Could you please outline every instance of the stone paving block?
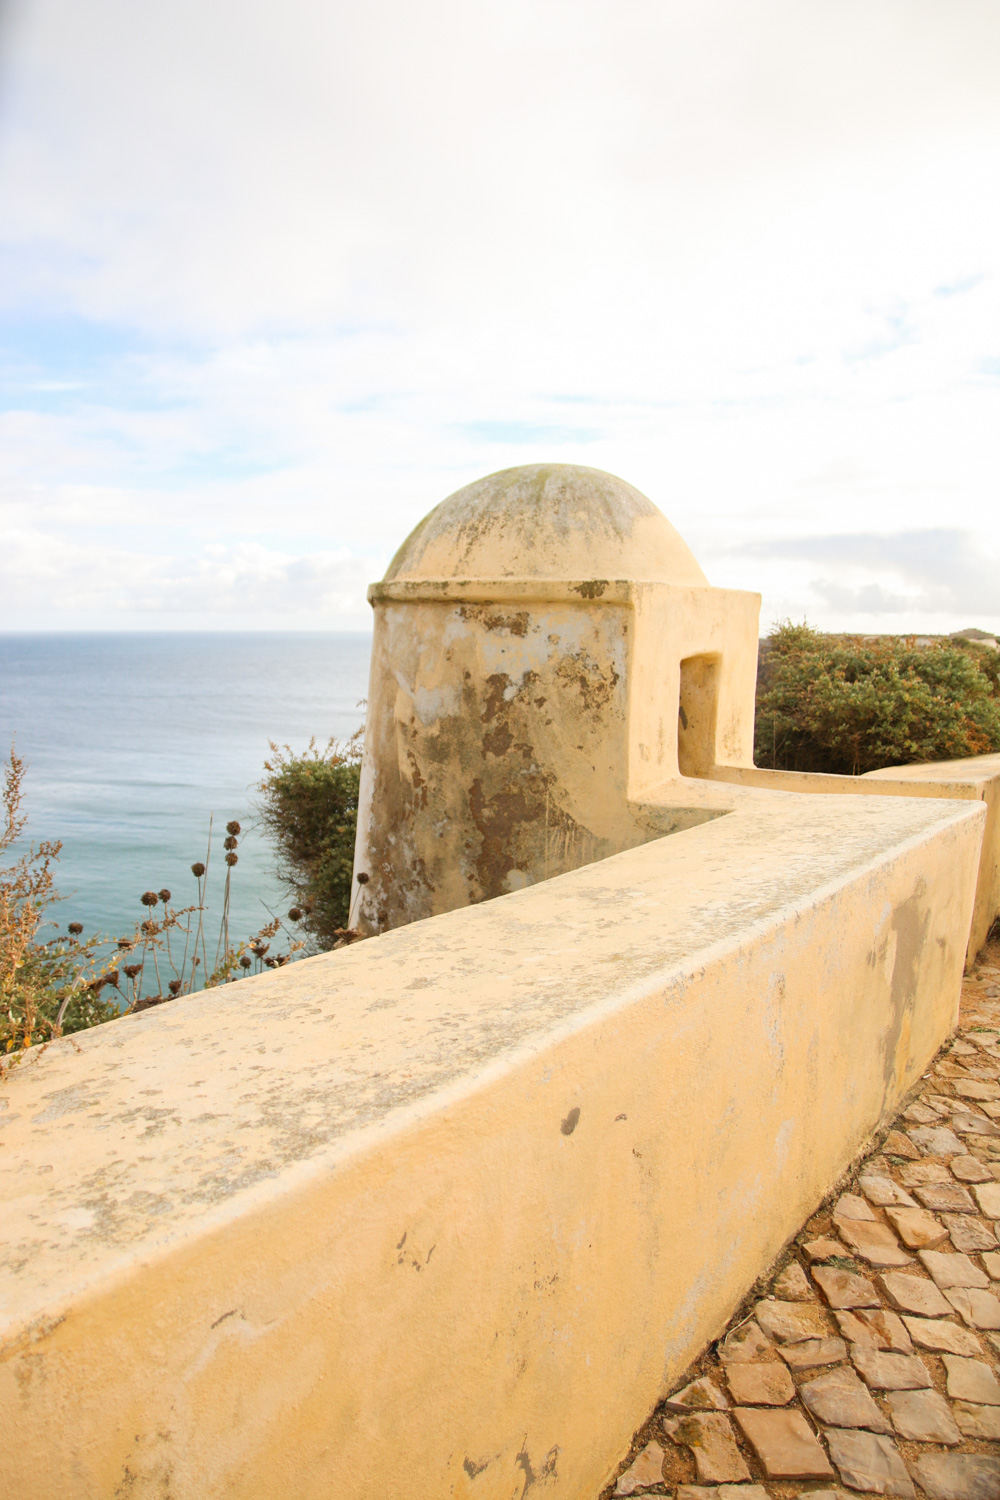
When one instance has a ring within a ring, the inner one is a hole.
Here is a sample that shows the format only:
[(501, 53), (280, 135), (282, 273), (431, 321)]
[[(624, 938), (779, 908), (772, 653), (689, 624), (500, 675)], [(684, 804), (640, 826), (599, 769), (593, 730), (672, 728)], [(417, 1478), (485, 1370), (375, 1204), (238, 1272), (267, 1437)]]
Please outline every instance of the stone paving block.
[(961, 1443), (961, 1435), (948, 1403), (941, 1394), (934, 1390), (892, 1391), (886, 1398), (896, 1432), (902, 1438), (913, 1441), (940, 1443), (948, 1445)]
[(975, 1056), (977, 1052), (976, 1048), (961, 1037), (953, 1043), (948, 1055), (967, 1056)]
[(843, 1219), (865, 1222), (877, 1222), (877, 1217), (863, 1197), (850, 1193), (844, 1193), (838, 1200), (833, 1211), (834, 1222), (838, 1222)]
[(982, 1455), (925, 1453), (913, 1461), (911, 1468), (913, 1475), (931, 1500), (1000, 1500), (1000, 1460)]
[(987, 1100), (992, 1101), (1000, 1100), (1000, 1087), (995, 1083), (983, 1081), (975, 1078), (955, 1079), (953, 1083), (954, 1092), (960, 1097), (979, 1101)]
[(823, 1292), (827, 1301), (832, 1308), (843, 1309), (880, 1306), (880, 1300), (877, 1290), (866, 1277), (833, 1266), (817, 1266), (812, 1269), (811, 1275)]
[(915, 1125), (931, 1125), (940, 1118), (940, 1111), (921, 1101), (916, 1101), (903, 1111), (903, 1118)]
[(913, 1142), (902, 1132), (898, 1130), (891, 1130), (887, 1136), (883, 1148), (887, 1155), (897, 1156), (912, 1160), (919, 1158), (920, 1152)]
[(827, 1261), (833, 1257), (848, 1257), (850, 1252), (842, 1243), (829, 1237), (821, 1237), (804, 1244), (802, 1248), (806, 1257), (811, 1263)]
[(903, 1316), (903, 1322), (914, 1343), (933, 1352), (944, 1352), (972, 1358), (982, 1353), (981, 1344), (972, 1332), (950, 1321)]
[(895, 1445), (889, 1438), (857, 1430), (829, 1429), (824, 1434), (833, 1460), (842, 1482), (852, 1489), (900, 1497), (904, 1500), (913, 1500), (915, 1492), (907, 1470)]
[(973, 1156), (967, 1156), (952, 1159), (950, 1164), (951, 1170), (962, 1182), (973, 1183), (980, 1183), (990, 1181), (993, 1176), (986, 1167)]
[[(881, 1309), (875, 1310), (864, 1310), (857, 1312), (856, 1317), (870, 1332), (874, 1340), (872, 1346), (884, 1348), (899, 1352), (912, 1353), (913, 1347), (908, 1333), (900, 1317), (891, 1311)], [(865, 1339), (853, 1340), (865, 1344)]]
[(919, 1276), (897, 1272), (890, 1272), (877, 1277), (893, 1305), (904, 1312), (930, 1317), (949, 1316), (953, 1310), (934, 1283)]
[(991, 1441), (1000, 1441), (1000, 1408), (956, 1401), (952, 1408), (957, 1425), (966, 1437)]
[(662, 1425), (665, 1432), (677, 1443), (689, 1447), (694, 1458), (697, 1478), (700, 1483), (727, 1483), (750, 1479), (751, 1475), (737, 1446), (728, 1416), (720, 1412), (699, 1412), (686, 1416), (663, 1419)]
[(905, 1163), (899, 1168), (900, 1175), (906, 1187), (910, 1188), (930, 1184), (950, 1183), (954, 1181), (947, 1166), (941, 1162), (930, 1160), (919, 1160)]
[(809, 1340), (782, 1346), (778, 1352), (792, 1370), (803, 1370), (838, 1363), (847, 1358), (847, 1346), (842, 1338), (830, 1337), (829, 1338)]
[(706, 1376), (692, 1382), (668, 1398), (664, 1404), (667, 1409), (672, 1411), (705, 1410), (724, 1410), (728, 1408), (726, 1397), (710, 1378)]
[(950, 1397), (982, 1405), (1000, 1406), (1000, 1384), (990, 1366), (983, 1361), (946, 1354), (941, 1355), (946, 1373), (946, 1388)]
[(892, 1430), (888, 1421), (854, 1371), (848, 1368), (838, 1368), (818, 1376), (799, 1387), (799, 1395), (813, 1418), (821, 1423), (838, 1427), (864, 1428), (875, 1432), (888, 1433)]
[(890, 1206), (886, 1208), (886, 1215), (904, 1244), (910, 1249), (935, 1248), (948, 1240), (948, 1231), (932, 1214), (925, 1209), (917, 1207), (902, 1207)]
[(964, 1253), (947, 1253), (930, 1250), (923, 1250), (917, 1253), (922, 1263), (940, 1289), (959, 1287), (988, 1288), (990, 1278)]
[(988, 1273), (993, 1281), (1000, 1281), (1000, 1252), (986, 1252), (982, 1254), (982, 1259)]
[(795, 1387), (786, 1367), (776, 1362), (756, 1364), (733, 1364), (727, 1367), (727, 1380), (733, 1400), (738, 1406), (755, 1405), (784, 1406), (795, 1395)]
[(1000, 1302), (994, 1293), (974, 1288), (955, 1288), (945, 1290), (945, 1296), (967, 1325), (979, 1329), (1000, 1329)]
[(719, 1360), (724, 1364), (739, 1362), (747, 1363), (759, 1359), (772, 1349), (773, 1345), (764, 1335), (756, 1321), (751, 1320), (730, 1333), (718, 1347)]
[(878, 1222), (842, 1218), (837, 1221), (838, 1230), (842, 1238), (853, 1248), (857, 1255), (877, 1266), (899, 1266), (912, 1264), (912, 1258), (901, 1247), (889, 1226)]
[(930, 1387), (932, 1383), (931, 1377), (924, 1363), (918, 1356), (886, 1351), (871, 1350), (858, 1346), (852, 1346), (850, 1352), (851, 1359), (859, 1373), (871, 1387), (884, 1390), (904, 1390)]
[(763, 1486), (754, 1484), (724, 1484), (716, 1486), (678, 1485), (676, 1493), (676, 1500), (769, 1500), (768, 1492)]
[(773, 1295), (780, 1300), (806, 1302), (815, 1300), (815, 1293), (801, 1265), (796, 1261), (792, 1261), (779, 1275), (775, 1280), (772, 1287)]
[(910, 1128), (907, 1133), (915, 1146), (926, 1156), (934, 1156), (944, 1158), (967, 1154), (967, 1150), (960, 1139), (951, 1129), (941, 1126), (916, 1126)]
[(661, 1483), (663, 1479), (662, 1466), (665, 1454), (663, 1449), (656, 1441), (651, 1441), (642, 1450), (629, 1468), (619, 1478), (614, 1492), (615, 1496), (628, 1496), (655, 1484)]
[(756, 1320), (765, 1333), (782, 1343), (795, 1343), (811, 1338), (822, 1338), (831, 1331), (827, 1316), (818, 1304), (806, 1304), (766, 1300), (757, 1303), (755, 1310)]
[(981, 1212), (987, 1217), (993, 1219), (1000, 1219), (1000, 1182), (994, 1181), (990, 1183), (975, 1184), (973, 1190)]
[(879, 1206), (898, 1205), (916, 1206), (913, 1198), (890, 1177), (874, 1175), (860, 1175), (858, 1184), (867, 1200)]
[(977, 1217), (966, 1215), (942, 1213), (941, 1219), (948, 1229), (952, 1244), (956, 1249), (965, 1253), (997, 1250), (997, 1241), (992, 1229)]
[(967, 1188), (958, 1183), (953, 1181), (944, 1183), (915, 1186), (914, 1193), (927, 1210), (976, 1214), (976, 1205)]
[(952, 1118), (951, 1123), (953, 1130), (960, 1135), (967, 1135), (993, 1137), (1000, 1137), (1000, 1127), (992, 1120), (977, 1114), (956, 1114)]
[(769, 1478), (822, 1478), (834, 1475), (825, 1453), (801, 1412), (797, 1410), (765, 1410), (750, 1408), (736, 1408), (734, 1415), (745, 1436), (750, 1443)]

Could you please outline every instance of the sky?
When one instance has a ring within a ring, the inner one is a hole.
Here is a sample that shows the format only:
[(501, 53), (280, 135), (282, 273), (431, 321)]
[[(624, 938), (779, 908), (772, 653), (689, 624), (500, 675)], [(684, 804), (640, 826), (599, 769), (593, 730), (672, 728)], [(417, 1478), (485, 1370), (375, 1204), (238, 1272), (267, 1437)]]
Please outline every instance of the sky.
[(178, 0), (155, 6), (120, 0), (5, 0), (0, 30), (0, 630), (363, 629), (371, 622), (364, 595), (410, 528), (440, 499), (481, 475), (520, 463), (576, 462), (612, 471), (648, 494), (683, 533), (714, 585), (762, 591), (762, 629), (786, 617), (837, 630), (943, 633), (973, 625), (1000, 630), (1000, 9), (995, 0), (401, 0)]

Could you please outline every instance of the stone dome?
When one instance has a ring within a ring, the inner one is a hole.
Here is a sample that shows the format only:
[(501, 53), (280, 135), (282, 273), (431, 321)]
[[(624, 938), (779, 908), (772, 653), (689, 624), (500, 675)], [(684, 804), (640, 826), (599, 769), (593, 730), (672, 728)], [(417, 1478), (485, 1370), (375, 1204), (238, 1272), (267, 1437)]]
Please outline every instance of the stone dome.
[(619, 478), (597, 469), (567, 464), (537, 464), (508, 469), (477, 480), (443, 500), (416, 527), (394, 555), (384, 581), (440, 579), (525, 579), (576, 580), (599, 578), (705, 586), (708, 582), (688, 546), (651, 500)]

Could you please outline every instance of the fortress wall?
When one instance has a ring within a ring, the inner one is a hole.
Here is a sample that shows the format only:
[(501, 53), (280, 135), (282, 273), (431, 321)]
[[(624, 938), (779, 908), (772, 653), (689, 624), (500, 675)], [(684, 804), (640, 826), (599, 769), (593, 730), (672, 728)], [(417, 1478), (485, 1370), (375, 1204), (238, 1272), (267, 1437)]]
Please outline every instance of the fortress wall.
[(640, 1421), (704, 1346), (924, 1068), (955, 1022), (985, 809), (981, 803), (894, 797), (801, 797), (772, 791), (704, 824), (502, 898), (416, 923), (359, 945), (98, 1028), (31, 1054), (5, 1084), (0, 1172), (5, 1248), (0, 1280), (0, 1495), (46, 1500), (132, 1499), (495, 1500), (531, 1493), (577, 1500), (597, 1495)]

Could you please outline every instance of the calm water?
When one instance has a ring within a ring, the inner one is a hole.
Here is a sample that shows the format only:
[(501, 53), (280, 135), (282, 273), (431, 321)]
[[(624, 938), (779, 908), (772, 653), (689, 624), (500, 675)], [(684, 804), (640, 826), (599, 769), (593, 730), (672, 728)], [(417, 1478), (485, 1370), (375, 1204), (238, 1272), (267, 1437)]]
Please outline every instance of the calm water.
[(253, 826), (253, 783), (260, 778), (270, 739), (304, 749), (310, 738), (346, 737), (363, 720), (371, 637), (364, 634), (177, 634), (0, 635), (0, 751), (5, 756), (13, 736), (28, 767), (26, 786), (30, 837), (63, 840), (57, 885), (67, 898), (57, 910), (59, 925), (79, 919), (88, 931), (124, 934), (145, 914), (137, 898), (145, 889), (171, 888), (175, 906), (194, 900), (196, 887), (189, 865), (205, 856), (209, 816), (215, 814), (210, 911), (218, 911), (224, 823), (236, 817), (244, 826), (232, 888), (232, 935), (245, 937), (267, 920), (267, 906), (283, 910), (288, 903), (275, 879), (273, 851)]

